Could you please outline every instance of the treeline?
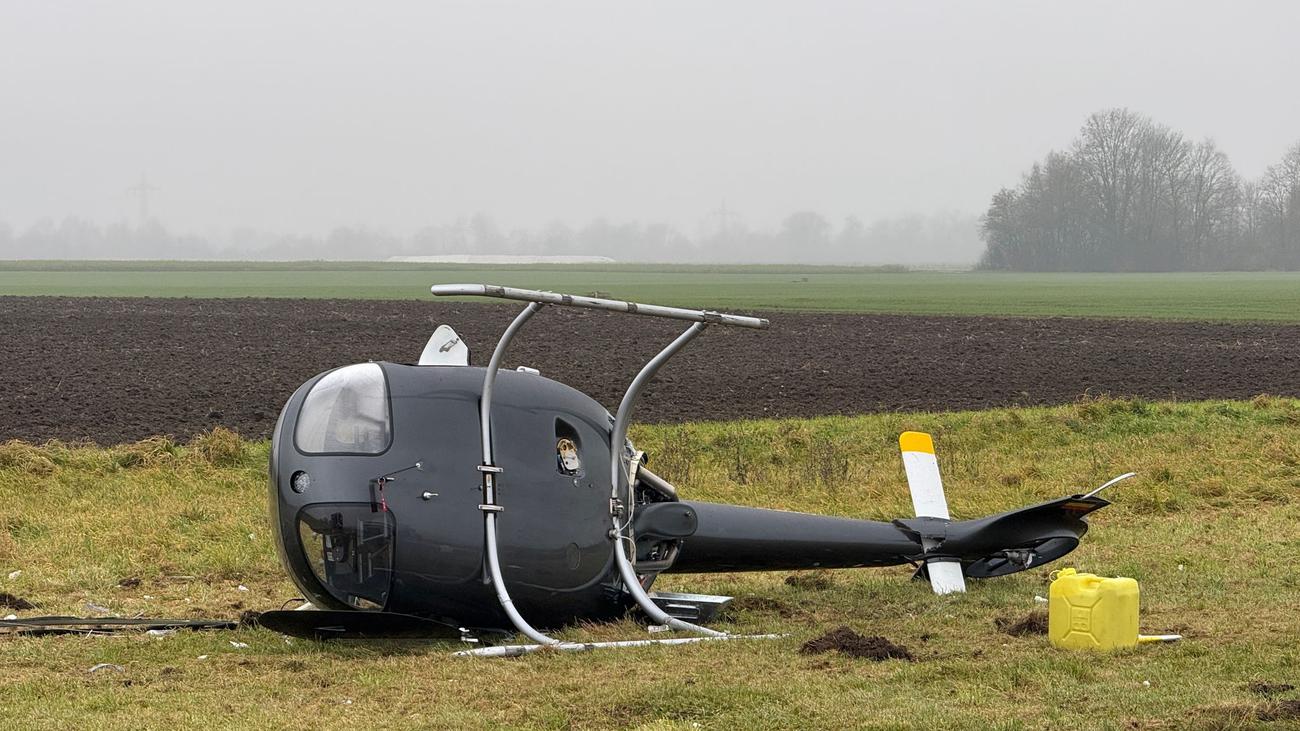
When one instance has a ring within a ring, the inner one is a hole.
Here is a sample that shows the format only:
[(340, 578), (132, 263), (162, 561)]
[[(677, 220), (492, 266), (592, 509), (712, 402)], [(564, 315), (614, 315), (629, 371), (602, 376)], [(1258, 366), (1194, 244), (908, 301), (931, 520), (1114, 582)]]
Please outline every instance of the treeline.
[(78, 218), (40, 222), (20, 234), (0, 223), (0, 259), (242, 259), (265, 260), (380, 260), (393, 256), (487, 254), (608, 256), (618, 261), (704, 263), (909, 264), (973, 264), (983, 249), (976, 216), (954, 213), (907, 216), (865, 224), (852, 217), (837, 225), (815, 211), (790, 214), (776, 230), (754, 230), (733, 219), (708, 220), (694, 236), (667, 224), (615, 223), (600, 219), (576, 228), (558, 222), (540, 230), (502, 229), (488, 215), (478, 215), (443, 225), (425, 227), (406, 237), (367, 227), (340, 227), (323, 236), (286, 236), (239, 228), (218, 240), (174, 234), (154, 220), (143, 226), (118, 224), (102, 227)]
[(987, 248), (981, 260), (981, 268), (1030, 271), (1139, 271), (1300, 269), (1300, 143), (1293, 147), (1258, 180), (1246, 181), (1237, 174), (1226, 155), (1209, 140), (1194, 142), (1180, 133), (1126, 109), (1113, 109), (1090, 116), (1069, 151), (1053, 152), (1031, 168), (1017, 188), (998, 191), (982, 220), (981, 233)]

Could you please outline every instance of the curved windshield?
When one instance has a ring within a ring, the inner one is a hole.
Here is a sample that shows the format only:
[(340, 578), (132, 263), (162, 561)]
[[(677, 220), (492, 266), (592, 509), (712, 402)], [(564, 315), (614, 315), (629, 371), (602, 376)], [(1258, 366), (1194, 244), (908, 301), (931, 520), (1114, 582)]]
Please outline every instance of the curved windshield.
[(316, 577), (335, 598), (359, 609), (381, 610), (386, 604), (392, 580), (394, 523), (392, 513), (387, 511), (374, 512), (368, 504), (315, 504), (305, 507), (299, 514), (298, 534), (306, 559)]
[(295, 443), (299, 451), (309, 453), (379, 454), (387, 449), (391, 441), (391, 422), (386, 381), (381, 367), (373, 362), (344, 367), (326, 374), (312, 388), (303, 402), (295, 429)]

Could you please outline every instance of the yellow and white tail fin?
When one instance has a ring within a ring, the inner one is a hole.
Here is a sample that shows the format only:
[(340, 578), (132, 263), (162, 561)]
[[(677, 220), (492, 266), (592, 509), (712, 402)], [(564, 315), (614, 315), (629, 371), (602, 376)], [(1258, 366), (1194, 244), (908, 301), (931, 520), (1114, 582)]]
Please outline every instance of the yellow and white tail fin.
[[(919, 432), (904, 432), (899, 439), (900, 448), (916, 516), (950, 519), (931, 434)], [(960, 561), (932, 559), (925, 563), (934, 593), (945, 594), (965, 591), (965, 584)], [(923, 539), (923, 548), (928, 551), (936, 545), (932, 539)]]

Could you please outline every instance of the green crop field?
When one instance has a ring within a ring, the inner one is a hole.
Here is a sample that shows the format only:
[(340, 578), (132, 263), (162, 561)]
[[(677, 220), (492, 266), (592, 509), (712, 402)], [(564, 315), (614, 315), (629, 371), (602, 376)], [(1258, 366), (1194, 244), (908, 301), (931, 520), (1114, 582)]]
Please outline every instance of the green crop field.
[(491, 283), (580, 294), (601, 293), (617, 298), (671, 305), (729, 310), (797, 310), (921, 314), (1114, 317), (1214, 320), (1300, 321), (1300, 273), (1047, 274), (898, 271), (842, 267), (622, 265), (478, 267), (451, 265), (307, 262), (288, 263), (156, 262), (0, 262), (0, 295), (139, 296), (172, 297), (270, 297), (427, 299), (431, 283)]
[[(547, 652), (511, 660), (452, 658), (459, 642), (315, 643), (256, 629), (167, 636), (0, 638), (0, 716), (6, 729), (251, 727), (771, 729), (775, 728), (1247, 728), (1300, 714), (1300, 693), (1283, 685), (1300, 680), (1299, 578), (1300, 400), (1262, 397), (1249, 402), (1159, 403), (1094, 398), (1058, 408), (638, 427), (633, 436), (686, 497), (885, 520), (909, 514), (910, 504), (894, 440), (902, 429), (933, 431), (955, 517), (964, 518), (1084, 490), (1119, 472), (1135, 469), (1140, 477), (1111, 489), (1114, 505), (1096, 513), (1080, 550), (1054, 565), (972, 585), (969, 594), (938, 597), (903, 568), (789, 576), (785, 573), (665, 577), (658, 586), (738, 596), (721, 627), (734, 632), (782, 632), (784, 639), (564, 654)], [(160, 439), (107, 448), (0, 444), (0, 590), (37, 604), (21, 614), (88, 614), (88, 602), (122, 615), (234, 617), (241, 611), (278, 608), (296, 593), (278, 566), (268, 529), (264, 482), (268, 447), (218, 429), (182, 446)], [(1143, 631), (1184, 633), (1185, 640), (1099, 656), (1055, 650), (1042, 635), (1010, 636), (995, 624), (1041, 611), (1050, 569), (1067, 566), (1141, 581)], [(915, 662), (800, 654), (802, 642), (841, 625), (907, 646)], [(568, 629), (561, 636), (579, 641), (647, 637), (645, 627), (629, 621)], [(122, 666), (90, 674), (98, 662)]]

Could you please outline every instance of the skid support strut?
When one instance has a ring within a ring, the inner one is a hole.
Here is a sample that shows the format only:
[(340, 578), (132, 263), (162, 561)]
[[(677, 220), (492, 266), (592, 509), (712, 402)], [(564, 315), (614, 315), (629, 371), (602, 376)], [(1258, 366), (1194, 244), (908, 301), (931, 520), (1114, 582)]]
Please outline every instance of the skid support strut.
[(626, 494), (625, 517), (620, 524), (620, 514), (614, 513), (612, 534), (615, 541), (615, 556), (625, 588), (645, 613), (659, 624), (712, 637), (722, 637), (724, 633), (671, 617), (656, 605), (643, 588), (634, 566), (636, 547), (632, 527), (635, 505), (630, 471), (635, 465), (629, 466), (624, 447), (632, 411), (639, 396), (645, 385), (657, 372), (663, 364), (703, 331), (706, 325), (697, 321), (647, 363), (633, 380), (619, 405), (611, 438), (611, 505), (618, 505), (621, 492)]
[[(500, 605), (514, 627), (535, 643), (460, 653), (472, 655), (511, 656), (548, 648), (566, 651), (580, 651), (597, 648), (681, 644), (689, 639), (645, 640), (605, 643), (576, 643), (557, 640), (532, 627), (513, 604), (501, 570), (498, 549), (497, 515), (506, 509), (497, 502), (497, 478), (503, 471), (495, 464), (491, 436), (491, 403), (496, 376), (511, 341), (524, 324), (546, 304), (596, 309), (690, 321), (695, 323), (643, 367), (620, 403), (611, 440), (611, 505), (616, 503), (624, 485), (628, 496), (626, 518), (620, 523), (620, 515), (613, 513), (611, 535), (615, 543), (614, 552), (625, 587), (642, 610), (655, 621), (714, 640), (778, 637), (774, 635), (744, 636), (730, 635), (673, 618), (655, 605), (641, 585), (635, 570), (635, 540), (631, 526), (635, 501), (631, 491), (633, 479), (623, 449), (633, 407), (643, 388), (668, 359), (702, 332), (707, 323), (762, 329), (769, 325), (765, 319), (596, 298), (478, 284), (433, 285), (430, 292), (437, 296), (487, 296), (530, 302), (509, 325), (495, 347), (485, 373), (480, 404), (482, 463), (478, 468), (482, 477), (482, 503), (479, 507), (484, 516), (485, 554), (489, 576)], [(631, 557), (624, 551), (624, 544), (630, 545)]]

